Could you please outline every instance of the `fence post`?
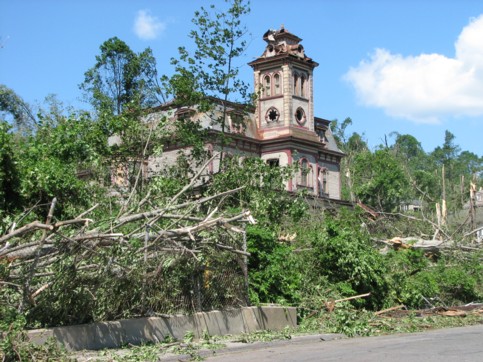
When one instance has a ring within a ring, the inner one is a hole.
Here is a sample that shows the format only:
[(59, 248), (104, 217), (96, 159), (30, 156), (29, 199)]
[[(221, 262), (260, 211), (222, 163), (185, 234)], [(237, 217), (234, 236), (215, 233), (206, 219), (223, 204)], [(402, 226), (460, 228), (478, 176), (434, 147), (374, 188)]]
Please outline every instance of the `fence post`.
[[(243, 270), (245, 289), (245, 293), (246, 306), (250, 306), (249, 293), (249, 289), (248, 268), (248, 258), (245, 254), (243, 257)], [(247, 225), (243, 224), (243, 230), (242, 234), (243, 238), (243, 243), (242, 250), (247, 253), (247, 243), (246, 226)]]

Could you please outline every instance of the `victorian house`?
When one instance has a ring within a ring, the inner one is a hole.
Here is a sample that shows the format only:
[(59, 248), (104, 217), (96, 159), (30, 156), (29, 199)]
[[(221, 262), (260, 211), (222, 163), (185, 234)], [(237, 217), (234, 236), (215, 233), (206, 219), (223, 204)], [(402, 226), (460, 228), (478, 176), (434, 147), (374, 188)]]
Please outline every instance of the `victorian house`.
[[(330, 121), (314, 116), (314, 69), (319, 65), (306, 55), (300, 38), (289, 32), (283, 26), (278, 30), (268, 30), (263, 37), (267, 44), (263, 54), (249, 64), (254, 69), (254, 90), (260, 90), (255, 106), (250, 112), (240, 112), (240, 105), (233, 103), (226, 104), (224, 109), (227, 115), (226, 128), (231, 140), (222, 150), (228, 154), (236, 154), (242, 157), (260, 157), (271, 165), (281, 167), (296, 163), (300, 165), (299, 175), (287, 182), (286, 189), (292, 191), (303, 189), (316, 196), (335, 201), (341, 199), (340, 162), (344, 155), (338, 148), (329, 127)], [(221, 132), (221, 127), (213, 122), (213, 113), (204, 113), (197, 111), (196, 107), (176, 107), (165, 105), (153, 110), (146, 121), (162, 117), (172, 120), (180, 117), (193, 119), (214, 132)], [(181, 150), (175, 146), (165, 148), (163, 156), (151, 159), (146, 166), (147, 175), (158, 172), (165, 163), (173, 162)], [(206, 148), (213, 152), (221, 151), (217, 144), (207, 144)], [(219, 165), (216, 161), (210, 167), (211, 172), (217, 171)], [(213, 112), (223, 112), (221, 106)]]

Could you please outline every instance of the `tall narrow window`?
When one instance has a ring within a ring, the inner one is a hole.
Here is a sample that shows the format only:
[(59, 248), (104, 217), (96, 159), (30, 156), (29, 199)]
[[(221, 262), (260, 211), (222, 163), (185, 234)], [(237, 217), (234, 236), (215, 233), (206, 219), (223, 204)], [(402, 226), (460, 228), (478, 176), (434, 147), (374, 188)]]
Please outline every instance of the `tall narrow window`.
[(245, 124), (243, 115), (234, 112), (230, 112), (228, 120), (230, 131), (234, 133), (243, 133)]
[(328, 170), (324, 167), (325, 168), (320, 168), (318, 177), (319, 185), (319, 195), (322, 196), (328, 196)]
[(274, 75), (274, 87), (275, 95), (281, 94), (280, 93), (280, 76), (278, 73)]
[(293, 93), (294, 95), (298, 95), (299, 83), (299, 78), (297, 74), (294, 74), (294, 88)]
[(306, 159), (302, 159), (300, 163), (300, 185), (304, 186), (308, 186), (308, 176), (310, 172), (310, 166), (307, 160)]
[(264, 77), (264, 82), (265, 94), (263, 94), (267, 97), (271, 96), (271, 82), (270, 75), (269, 77), (268, 75)]
[(304, 76), (302, 76), (300, 82), (300, 95), (301, 97), (305, 97), (305, 86), (306, 80)]

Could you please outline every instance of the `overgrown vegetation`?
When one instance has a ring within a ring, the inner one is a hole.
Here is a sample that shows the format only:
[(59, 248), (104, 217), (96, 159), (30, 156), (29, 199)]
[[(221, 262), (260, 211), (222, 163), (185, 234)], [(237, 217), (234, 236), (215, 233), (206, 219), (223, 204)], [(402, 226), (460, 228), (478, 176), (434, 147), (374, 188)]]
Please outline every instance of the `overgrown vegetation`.
[[(380, 249), (371, 239), (371, 234), (364, 225), (369, 221), (365, 215), (350, 211), (341, 211), (336, 216), (326, 215), (321, 219), (313, 217), (285, 230), (281, 238), (273, 231), (252, 227), (248, 229), (248, 243), (252, 256), (250, 260), (250, 280), (252, 300), (264, 302), (279, 303), (301, 306), (309, 311), (321, 309), (329, 301), (361, 294), (370, 293), (368, 298), (358, 299), (351, 302), (354, 307), (376, 310), (400, 304), (416, 309), (437, 306), (449, 306), (481, 301), (483, 297), (482, 259), (483, 251), (464, 252), (455, 245), (449, 249), (438, 254), (427, 254), (421, 250), (405, 249), (391, 250), (383, 255)], [(286, 242), (286, 235), (294, 235), (293, 241)], [(383, 220), (384, 225), (390, 221)]]

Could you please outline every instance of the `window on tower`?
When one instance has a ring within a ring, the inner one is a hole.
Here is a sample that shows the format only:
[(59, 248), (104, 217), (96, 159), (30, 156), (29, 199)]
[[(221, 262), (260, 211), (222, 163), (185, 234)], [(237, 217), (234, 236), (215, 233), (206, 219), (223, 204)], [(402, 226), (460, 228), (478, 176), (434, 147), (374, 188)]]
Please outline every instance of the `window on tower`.
[(298, 107), (295, 113), (295, 118), (298, 124), (299, 123), (300, 125), (304, 125), (304, 124), (306, 120), (306, 115), (302, 107)]
[(264, 93), (265, 97), (267, 97), (271, 96), (271, 80), (269, 75), (266, 75), (264, 78)]
[(274, 107), (270, 107), (267, 111), (266, 116), (265, 114), (265, 119), (267, 123), (278, 122), (278, 121), (280, 117), (280, 112)]
[(274, 90), (275, 95), (279, 95), (281, 93), (280, 80), (280, 76), (278, 73), (274, 75)]
[(302, 76), (300, 82), (301, 83), (300, 86), (300, 95), (301, 97), (305, 97), (305, 86), (306, 80), (304, 76)]
[(299, 95), (299, 78), (297, 74), (294, 74), (294, 87), (293, 94), (295, 95)]

